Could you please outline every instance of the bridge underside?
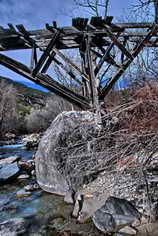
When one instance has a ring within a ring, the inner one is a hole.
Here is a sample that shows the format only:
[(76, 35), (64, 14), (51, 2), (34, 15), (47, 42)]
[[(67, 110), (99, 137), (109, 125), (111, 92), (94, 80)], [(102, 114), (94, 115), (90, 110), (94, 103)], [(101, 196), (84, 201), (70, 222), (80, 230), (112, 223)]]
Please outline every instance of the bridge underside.
[[(92, 108), (97, 109), (100, 101), (102, 101), (132, 62), (145, 47), (158, 47), (158, 25), (154, 23), (122, 23), (113, 24), (112, 21), (113, 17), (108, 17), (104, 20), (100, 17), (93, 17), (89, 20), (84, 18), (76, 18), (72, 20), (72, 27), (68, 27), (58, 28), (55, 21), (52, 26), (46, 24), (46, 29), (41, 30), (29, 31), (26, 30), (23, 25), (17, 25), (16, 29), (12, 24), (8, 24), (7, 30), (0, 26), (0, 51), (16, 50), (21, 49), (31, 49), (32, 51), (31, 62), (30, 67), (23, 64), (0, 53), (0, 64), (55, 93), (72, 103), (83, 109), (88, 109)], [(70, 81), (73, 81), (73, 85), (67, 81), (68, 86), (66, 86), (64, 82), (59, 82), (51, 77), (48, 70), (52, 64), (55, 64), (58, 68), (69, 76)], [(75, 58), (75, 53), (79, 56), (77, 62), (65, 54), (65, 49), (74, 49), (72, 53), (72, 58)], [(132, 29), (141, 29), (144, 28), (144, 32), (135, 31)], [(105, 83), (103, 83), (105, 77), (110, 77), (110, 79)], [(38, 55), (38, 49), (42, 52), (41, 56)]]

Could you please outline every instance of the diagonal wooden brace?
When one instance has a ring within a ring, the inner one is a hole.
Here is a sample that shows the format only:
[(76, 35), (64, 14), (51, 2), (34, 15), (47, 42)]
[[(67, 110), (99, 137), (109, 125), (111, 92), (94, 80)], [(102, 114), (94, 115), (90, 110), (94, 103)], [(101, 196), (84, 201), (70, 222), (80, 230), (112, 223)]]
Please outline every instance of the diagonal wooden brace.
[(51, 40), (46, 49), (43, 53), (37, 64), (32, 72), (32, 76), (35, 77), (39, 72), (43, 65), (47, 59), (49, 57), (50, 53), (55, 45), (60, 34), (60, 32), (56, 31), (53, 38)]
[(105, 24), (104, 23), (104, 27), (106, 30), (108, 35), (112, 41), (122, 52), (123, 53), (129, 58), (132, 60), (133, 60), (133, 56), (131, 54), (122, 44), (112, 32), (110, 27)]
[(87, 75), (84, 73), (82, 71), (75, 63), (70, 60), (72, 59), (70, 59), (58, 50), (59, 49), (54, 48), (53, 51), (60, 57), (68, 64), (81, 74), (84, 79), (85, 80), (89, 82), (89, 80), (88, 75)]
[(0, 54), (0, 64), (13, 71), (23, 76), (41, 86), (42, 86), (50, 91), (51, 91), (62, 97), (68, 101), (74, 104), (83, 109), (87, 109), (91, 107), (90, 106), (89, 100), (80, 95), (76, 93), (70, 89), (62, 85), (50, 77), (41, 73), (37, 74), (37, 78), (32, 77), (31, 73), (31, 69), (23, 64), (2, 54)]
[(101, 95), (100, 93), (99, 98), (101, 100), (103, 100), (105, 97), (113, 87), (114, 85), (122, 75), (128, 67), (133, 61), (136, 56), (138, 56), (138, 55), (145, 46), (145, 43), (149, 41), (158, 29), (157, 25), (154, 25), (152, 29), (147, 35), (139, 44), (133, 51), (132, 54), (132, 58), (134, 59), (129, 59), (124, 62), (121, 67), (115, 74), (108, 83), (101, 91)]

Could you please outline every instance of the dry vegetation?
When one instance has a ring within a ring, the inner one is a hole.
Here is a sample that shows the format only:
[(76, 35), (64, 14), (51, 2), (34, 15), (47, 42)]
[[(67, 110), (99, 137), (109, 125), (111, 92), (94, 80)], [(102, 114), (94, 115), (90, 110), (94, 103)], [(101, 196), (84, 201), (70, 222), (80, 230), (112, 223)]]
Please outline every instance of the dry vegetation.
[[(155, 197), (153, 193), (153, 189), (148, 188), (148, 185), (146, 176), (158, 167), (158, 123), (157, 119), (158, 97), (158, 86), (155, 82), (154, 84), (148, 84), (132, 93), (131, 95), (128, 89), (128, 102), (122, 103), (124, 101), (125, 91), (124, 92), (123, 97), (121, 93), (113, 92), (109, 97), (117, 102), (116, 106), (113, 105), (108, 107), (103, 116), (103, 122), (104, 128), (101, 130), (87, 134), (87, 141), (83, 142), (80, 140), (69, 148), (62, 148), (61, 152), (65, 161), (64, 165), (65, 177), (69, 179), (71, 178), (70, 184), (73, 189), (83, 186), (84, 181), (91, 182), (99, 175), (102, 175), (99, 186), (96, 186), (96, 191), (101, 193), (105, 192), (112, 193), (112, 191), (121, 192), (121, 196), (126, 198), (125, 191), (126, 188), (131, 200), (135, 193), (135, 189), (142, 183), (146, 187), (144, 188), (145, 196), (145, 200), (150, 205)], [(109, 183), (105, 174), (105, 181), (102, 182), (104, 173), (108, 175)], [(80, 127), (74, 131), (81, 133), (81, 127)], [(95, 191), (93, 184), (92, 186), (93, 191)]]

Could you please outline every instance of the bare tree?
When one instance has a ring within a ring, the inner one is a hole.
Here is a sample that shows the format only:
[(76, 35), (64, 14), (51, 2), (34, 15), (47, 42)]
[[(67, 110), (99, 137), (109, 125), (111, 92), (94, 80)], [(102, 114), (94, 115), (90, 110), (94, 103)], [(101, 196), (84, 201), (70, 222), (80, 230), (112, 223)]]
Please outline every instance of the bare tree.
[(147, 9), (145, 11), (150, 8), (151, 9), (152, 7), (151, 6), (155, 7), (154, 8), (154, 12), (155, 18), (154, 16), (155, 22), (158, 22), (158, 1), (156, 0), (138, 0), (136, 4), (134, 6), (136, 10), (139, 10), (145, 8)]
[(34, 132), (38, 132), (45, 131), (49, 126), (56, 116), (63, 111), (67, 111), (72, 110), (72, 105), (63, 99), (55, 95), (51, 95), (47, 100), (46, 105), (44, 108), (40, 109), (32, 109), (30, 113), (26, 118), (27, 129), (29, 133)]
[(75, 0), (74, 1), (76, 5), (90, 10), (90, 13), (96, 16), (103, 16), (104, 20), (105, 19), (108, 13), (108, 11), (110, 0), (78, 0), (80, 1)]
[(1, 136), (7, 132), (16, 132), (17, 130), (17, 124), (18, 116), (17, 112), (16, 89), (11, 85), (9, 85), (3, 81), (0, 84), (0, 134)]

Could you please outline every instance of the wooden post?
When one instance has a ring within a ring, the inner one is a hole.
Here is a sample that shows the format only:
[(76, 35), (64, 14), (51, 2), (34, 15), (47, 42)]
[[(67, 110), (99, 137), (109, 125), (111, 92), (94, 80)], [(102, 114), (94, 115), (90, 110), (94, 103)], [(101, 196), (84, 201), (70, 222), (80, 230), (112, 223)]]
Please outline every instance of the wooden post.
[(154, 1), (155, 15), (155, 23), (158, 23), (158, 0), (156, 0)]
[(91, 93), (92, 105), (94, 109), (95, 115), (95, 117), (97, 128), (99, 128), (100, 130), (102, 122), (101, 121), (100, 107), (99, 103), (98, 94), (97, 82), (94, 71), (94, 67), (92, 61), (92, 57), (90, 48), (91, 38), (90, 36), (87, 36), (86, 43), (86, 50), (88, 66), (90, 82), (91, 89)]

